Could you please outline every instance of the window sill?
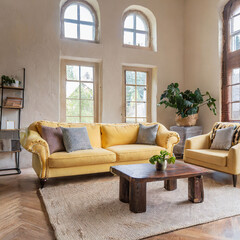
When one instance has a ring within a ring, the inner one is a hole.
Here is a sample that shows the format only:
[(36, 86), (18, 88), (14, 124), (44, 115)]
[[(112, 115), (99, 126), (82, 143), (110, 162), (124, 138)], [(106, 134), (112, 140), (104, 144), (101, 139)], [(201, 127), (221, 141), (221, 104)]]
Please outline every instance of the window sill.
[(125, 48), (130, 48), (134, 49), (143, 50), (153, 51), (154, 50), (150, 47), (145, 47), (132, 45), (124, 44), (121, 46)]
[(85, 40), (81, 39), (71, 38), (61, 37), (61, 40), (66, 41), (72, 41), (82, 43), (86, 43), (99, 44), (100, 42), (96, 40)]

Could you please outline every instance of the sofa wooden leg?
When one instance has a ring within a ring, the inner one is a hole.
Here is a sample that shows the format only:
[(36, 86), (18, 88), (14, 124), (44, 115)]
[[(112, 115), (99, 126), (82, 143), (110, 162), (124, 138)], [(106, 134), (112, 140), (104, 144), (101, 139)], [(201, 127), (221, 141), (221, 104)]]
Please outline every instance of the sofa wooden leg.
[(232, 175), (233, 177), (233, 186), (236, 187), (237, 181), (237, 175)]
[(45, 184), (47, 180), (45, 177), (44, 179), (40, 179), (40, 188), (43, 189)]

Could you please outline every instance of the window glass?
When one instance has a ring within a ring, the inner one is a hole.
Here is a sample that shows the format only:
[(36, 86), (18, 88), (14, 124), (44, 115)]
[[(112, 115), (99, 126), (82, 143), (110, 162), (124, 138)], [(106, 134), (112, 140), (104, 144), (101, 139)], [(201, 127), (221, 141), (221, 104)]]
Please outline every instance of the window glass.
[(65, 36), (66, 38), (70, 38), (77, 39), (78, 37), (77, 32), (77, 28), (78, 28), (77, 24), (73, 23), (71, 23), (65, 22), (64, 24)]
[(93, 40), (94, 36), (93, 38), (94, 33), (93, 30), (93, 26), (83, 25), (85, 24), (80, 24), (80, 38), (83, 40)]
[(233, 103), (232, 106), (232, 120), (239, 120), (240, 118), (240, 103)]
[(232, 120), (239, 120), (240, 112), (240, 68), (237, 68), (232, 70), (232, 74), (231, 85), (229, 86), (231, 91), (231, 114)]
[(235, 32), (240, 30), (240, 15), (239, 15), (235, 17), (233, 17), (232, 22), (232, 31)]
[(133, 21), (134, 17), (131, 13), (131, 15), (127, 16), (124, 23), (124, 28), (134, 29), (132, 28), (134, 28), (134, 24)]
[(96, 25), (95, 14), (91, 8), (91, 7), (85, 4), (85, 3), (80, 2), (78, 3), (74, 3), (67, 6), (64, 12), (63, 21), (62, 28), (63, 26), (63, 33), (64, 37), (68, 38), (86, 40), (90, 41), (94, 41), (95, 39), (95, 33)]
[(140, 33), (136, 33), (136, 45), (139, 46), (144, 46), (142, 47), (146, 46), (147, 35), (145, 34)]
[(93, 17), (90, 11), (86, 7), (82, 6), (80, 6), (80, 19), (81, 21), (94, 22)]
[(147, 120), (147, 72), (139, 71), (125, 71), (125, 78), (126, 104), (125, 117), (126, 117), (125, 121), (130, 123), (135, 122), (146, 122)]
[(95, 106), (94, 89), (94, 67), (90, 66), (86, 66), (78, 65), (80, 66), (70, 65), (66, 65), (66, 121), (69, 122), (85, 122), (83, 123), (90, 122), (90, 123), (94, 122), (95, 111), (94, 104)]
[(141, 14), (138, 12), (132, 12), (134, 13), (129, 13), (126, 17), (124, 21), (123, 41), (124, 45), (131, 45), (143, 47), (148, 47), (149, 45), (149, 28), (147, 19)]
[(141, 30), (146, 31), (147, 30), (145, 24), (144, 20), (138, 16), (136, 16), (136, 28), (137, 30)]
[(78, 19), (77, 6), (77, 4), (72, 4), (65, 10), (64, 17), (65, 19), (69, 19), (76, 20)]

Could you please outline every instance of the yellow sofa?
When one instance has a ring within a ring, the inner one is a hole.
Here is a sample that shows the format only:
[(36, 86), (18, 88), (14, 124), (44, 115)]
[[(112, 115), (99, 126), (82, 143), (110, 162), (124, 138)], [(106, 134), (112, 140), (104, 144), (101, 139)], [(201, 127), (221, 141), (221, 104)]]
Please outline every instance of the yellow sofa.
[[(33, 168), (40, 179), (42, 188), (47, 178), (96, 173), (108, 172), (111, 166), (125, 164), (129, 164), (146, 163), (152, 155), (159, 154), (160, 150), (165, 149), (172, 154), (174, 145), (178, 143), (180, 139), (178, 133), (169, 131), (161, 124), (157, 123), (147, 123), (144, 125), (150, 125), (159, 124), (156, 141), (156, 145), (149, 145), (135, 144), (136, 142), (139, 128), (139, 124), (103, 124), (63, 123), (44, 121), (39, 121), (31, 124), (26, 131), (27, 132), (21, 134), (21, 143), (24, 148), (32, 153), (32, 164)], [(49, 147), (46, 141), (41, 136), (41, 126), (56, 127), (86, 127), (88, 132), (89, 138), (93, 149), (89, 150), (82, 150), (69, 153), (65, 152), (57, 152), (50, 155), (49, 151)]]
[[(228, 150), (216, 150), (210, 149), (211, 143), (211, 136), (213, 129), (207, 134), (198, 136), (187, 139), (185, 143), (184, 156), (184, 162), (189, 163), (207, 168), (218, 171), (230, 174), (233, 176), (233, 186), (236, 187), (237, 175), (240, 174), (240, 143), (233, 146)], [(240, 126), (240, 124), (234, 123), (224, 123), (226, 127), (235, 125)], [(215, 126), (220, 123), (215, 123), (214, 126)]]

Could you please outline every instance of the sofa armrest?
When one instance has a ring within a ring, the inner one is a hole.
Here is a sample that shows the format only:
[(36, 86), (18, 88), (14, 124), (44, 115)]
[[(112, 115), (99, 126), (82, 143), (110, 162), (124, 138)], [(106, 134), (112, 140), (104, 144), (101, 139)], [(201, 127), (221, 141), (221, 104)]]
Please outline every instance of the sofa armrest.
[(177, 132), (171, 131), (165, 130), (167, 131), (162, 131), (157, 133), (156, 141), (157, 145), (161, 147), (166, 148), (167, 151), (172, 154), (173, 152), (173, 147), (177, 144), (179, 143), (180, 139), (179, 134)]
[(37, 154), (41, 162), (42, 166), (42, 170), (41, 177), (44, 178), (46, 177), (47, 160), (50, 154), (48, 143), (42, 138), (41, 137), (39, 133), (35, 131), (27, 129), (27, 131), (23, 133), (21, 133), (20, 138), (20, 142), (24, 149), (25, 148), (29, 152)]
[(227, 164), (230, 169), (232, 169), (232, 173), (238, 175), (236, 174), (240, 174), (240, 143), (236, 145), (231, 147), (228, 154), (228, 162)]
[(211, 144), (210, 141), (210, 133), (202, 135), (201, 135), (190, 138), (185, 141), (185, 149), (209, 149)]
[(188, 149), (209, 149), (211, 144), (210, 140), (210, 136), (211, 132), (210, 133), (193, 137), (186, 140), (185, 143), (184, 150), (184, 154), (183, 158), (185, 161), (185, 155), (186, 157), (185, 151)]

